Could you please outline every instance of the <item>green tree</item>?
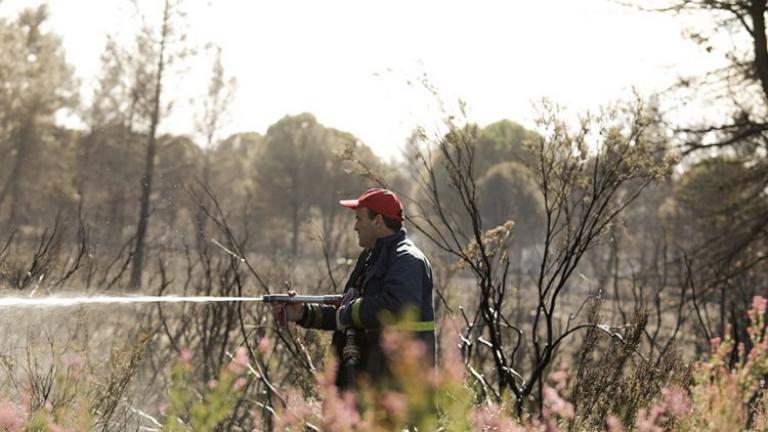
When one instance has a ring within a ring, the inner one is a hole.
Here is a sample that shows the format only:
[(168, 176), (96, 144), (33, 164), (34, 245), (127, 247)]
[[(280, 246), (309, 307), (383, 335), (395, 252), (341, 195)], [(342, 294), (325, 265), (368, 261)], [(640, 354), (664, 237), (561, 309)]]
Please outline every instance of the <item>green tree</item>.
[(43, 29), (48, 16), (48, 8), (44, 5), (34, 9), (25, 9), (14, 22), (0, 21), (0, 36), (4, 42), (0, 46), (0, 79), (4, 84), (0, 90), (0, 126), (2, 151), (11, 156), (3, 161), (2, 184), (0, 188), (0, 208), (7, 203), (8, 211), (7, 226), (11, 228), (26, 221), (27, 215), (22, 210), (29, 201), (42, 198), (25, 193), (25, 189), (36, 181), (36, 176), (29, 176), (44, 155), (45, 143), (55, 140), (54, 126), (55, 116), (60, 110), (74, 107), (77, 101), (76, 84), (74, 80), (71, 66), (66, 62), (63, 48), (59, 37)]
[(290, 249), (292, 256), (298, 257), (300, 250), (300, 226), (307, 220), (311, 208), (321, 202), (320, 198), (327, 178), (327, 166), (330, 155), (329, 137), (330, 132), (310, 114), (305, 113), (295, 116), (287, 116), (268, 128), (261, 153), (255, 161), (255, 184), (259, 191), (260, 197), (270, 204), (271, 215), (280, 218), (287, 217), (289, 221), (290, 239)]
[(247, 132), (234, 134), (221, 141), (211, 150), (210, 161), (210, 184), (214, 193), (219, 199), (223, 209), (235, 216), (242, 215), (242, 223), (248, 223), (258, 218), (256, 214), (263, 211), (259, 204), (253, 199), (258, 190), (253, 168), (257, 163), (257, 159), (263, 150), (264, 142), (264, 137), (254, 132)]
[(156, 162), (157, 181), (153, 193), (153, 211), (155, 215), (155, 227), (149, 232), (156, 234), (161, 248), (169, 250), (181, 250), (196, 233), (193, 222), (196, 217), (198, 206), (188, 192), (188, 185), (194, 184), (196, 173), (201, 172), (203, 161), (203, 150), (189, 137), (168, 135), (159, 138), (159, 149)]
[(508, 161), (498, 163), (490, 167), (478, 180), (478, 188), (480, 192), (480, 211), (488, 227), (500, 226), (510, 220), (515, 221), (515, 249), (521, 249), (528, 248), (540, 243), (543, 234), (544, 206), (542, 198), (537, 186), (533, 172), (527, 167), (518, 162)]
[[(92, 130), (118, 125), (130, 131), (133, 129), (133, 121), (139, 101), (146, 92), (144, 86), (146, 82), (147, 65), (139, 61), (116, 42), (113, 37), (108, 36), (106, 45), (101, 57), (101, 70), (97, 86), (93, 94), (93, 100), (85, 115), (86, 121)], [(148, 48), (140, 47), (137, 51), (145, 50)], [(136, 42), (142, 45), (145, 41), (140, 40)]]
[[(751, 225), (754, 221), (750, 219), (758, 216), (767, 209), (765, 196), (761, 196), (761, 191), (744, 183), (744, 177), (749, 175), (749, 170), (737, 158), (726, 156), (716, 156), (702, 160), (691, 166), (675, 184), (673, 199), (667, 211), (672, 212), (679, 223), (677, 234), (681, 242), (692, 248), (702, 235), (708, 237), (715, 242), (720, 242), (730, 238), (743, 236), (744, 232), (737, 232), (731, 229), (744, 224)], [(748, 242), (752, 239), (740, 237), (737, 241), (741, 243)], [(710, 252), (723, 252), (710, 249)]]
[[(768, 14), (768, 5), (765, 0), (741, 0), (725, 1), (703, 0), (660, 0), (650, 4), (646, 2), (635, 2), (641, 9), (667, 13), (682, 13), (695, 15), (699, 18), (694, 26), (684, 29), (690, 39), (708, 53), (726, 61), (725, 66), (692, 76), (682, 76), (678, 85), (671, 90), (667, 96), (675, 100), (674, 106), (684, 109), (704, 109), (721, 113), (718, 117), (684, 116), (693, 119), (671, 125), (681, 146), (692, 162), (716, 154), (726, 155), (733, 159), (730, 163), (709, 161), (692, 169), (691, 175), (698, 177), (702, 169), (730, 170), (740, 166), (738, 175), (731, 173), (730, 181), (738, 181), (739, 186), (720, 190), (722, 203), (728, 202), (727, 212), (743, 214), (720, 215), (739, 222), (728, 226), (727, 230), (715, 234), (713, 230), (723, 228), (716, 221), (697, 212), (691, 215), (701, 221), (694, 223), (703, 228), (681, 243), (689, 248), (683, 252), (690, 256), (698, 256), (693, 273), (704, 274), (717, 267), (719, 275), (714, 279), (726, 284), (736, 283), (730, 278), (741, 278), (732, 264), (751, 262), (755, 248), (761, 250), (763, 267), (768, 256), (768, 210), (754, 204), (765, 199), (768, 180), (768, 141), (765, 136), (768, 129), (768, 40), (766, 36), (766, 18)], [(719, 237), (722, 241), (712, 241), (712, 237)], [(702, 259), (703, 250), (709, 261)], [(686, 183), (694, 178), (687, 175)], [(716, 225), (706, 225), (708, 220)]]
[[(764, 263), (768, 242), (759, 231), (762, 222), (768, 212), (768, 200), (762, 187), (747, 180), (753, 173), (751, 168), (734, 156), (716, 156), (700, 161), (688, 169), (674, 187), (674, 193), (665, 205), (665, 217), (678, 245), (687, 252), (687, 259), (691, 261), (700, 305), (713, 304), (718, 310), (717, 318), (710, 320), (706, 314), (698, 317), (706, 338), (725, 332), (725, 323), (731, 323), (736, 342), (745, 342), (749, 349), (749, 338), (746, 333), (747, 323), (744, 312), (749, 307), (752, 297), (765, 291), (758, 281), (765, 280), (768, 274)], [(730, 245), (724, 249), (723, 244)]]
[(75, 167), (76, 187), (83, 203), (83, 207), (92, 226), (92, 241), (97, 245), (102, 245), (111, 250), (122, 245), (126, 240), (125, 228), (131, 226), (133, 222), (132, 212), (140, 198), (140, 191), (131, 180), (141, 177), (142, 168), (142, 157), (141, 148), (144, 140), (141, 135), (130, 131), (126, 125), (120, 124), (95, 126), (80, 139)]
[[(567, 338), (584, 329), (601, 330), (593, 322), (558, 324), (563, 308), (563, 298), (574, 285), (573, 278), (587, 251), (600, 242), (616, 219), (649, 184), (668, 173), (669, 165), (658, 165), (651, 148), (655, 145), (645, 136), (654, 119), (647, 115), (641, 99), (605, 110), (599, 116), (585, 117), (577, 129), (563, 119), (560, 109), (545, 102), (538, 125), (541, 135), (537, 135), (526, 144), (538, 163), (531, 168), (543, 207), (543, 246), (530, 292), (534, 300), (533, 312), (522, 323), (510, 314), (508, 276), (510, 261), (508, 238), (514, 230), (510, 223), (496, 227), (488, 227), (480, 210), (483, 198), (475, 167), (478, 142), (477, 127), (458, 127), (447, 121), (451, 129), (433, 148), (440, 158), (420, 156), (427, 180), (420, 183), (426, 198), (416, 203), (420, 211), (410, 219), (412, 224), (442, 251), (453, 256), (471, 271), (476, 280), (473, 312), (462, 304), (464, 323), (462, 350), (482, 396), (505, 401), (507, 392), (513, 392), (518, 416), (532, 399), (542, 404), (544, 377), (557, 357), (559, 347)], [(443, 180), (434, 173), (438, 169), (445, 169), (447, 181), (457, 196), (456, 200), (469, 221), (470, 232), (459, 232), (455, 218), (449, 217), (446, 207), (452, 204), (440, 194), (439, 182)]]
[[(524, 187), (519, 192), (530, 197), (531, 186), (530, 182), (533, 177), (534, 158), (525, 145), (527, 141), (537, 138), (536, 134), (509, 120), (502, 120), (482, 128), (472, 124), (452, 132), (474, 137), (472, 143), (473, 151), (469, 156), (472, 160), (465, 161), (472, 177), (478, 181), (478, 209), (481, 213), (482, 228), (493, 228), (495, 223), (503, 224), (510, 218), (502, 220), (500, 216), (512, 216), (525, 217), (524, 227), (542, 213), (530, 198), (524, 204), (511, 201), (515, 197), (510, 189), (497, 189), (493, 187)], [(458, 236), (467, 240), (471, 239), (473, 228), (471, 219), (465, 210), (460, 196), (454, 185), (451, 173), (456, 171), (448, 157), (442, 153), (433, 153), (431, 163), (434, 167), (434, 185), (436, 194), (447, 217), (453, 220), (453, 228)], [(527, 208), (513, 211), (519, 204)], [(494, 172), (490, 172), (495, 165), (499, 165)], [(533, 237), (526, 237), (526, 243)]]
[(494, 165), (503, 161), (510, 161), (518, 163), (525, 167), (531, 166), (534, 162), (533, 155), (525, 146), (526, 142), (536, 137), (535, 133), (510, 120), (500, 120), (481, 129), (477, 138), (476, 167), (478, 174), (483, 175)]
[(326, 181), (323, 185), (321, 194), (318, 198), (318, 205), (320, 224), (320, 232), (324, 244), (325, 252), (330, 256), (336, 256), (346, 239), (350, 238), (351, 216), (348, 211), (338, 204), (339, 200), (357, 196), (363, 191), (373, 186), (372, 182), (366, 177), (366, 173), (359, 170), (359, 165), (346, 155), (354, 154), (358, 162), (362, 162), (368, 172), (375, 172), (379, 175), (387, 175), (392, 174), (372, 151), (369, 147), (356, 138), (353, 134), (333, 129), (328, 129), (328, 144), (330, 153), (326, 159), (325, 174)]

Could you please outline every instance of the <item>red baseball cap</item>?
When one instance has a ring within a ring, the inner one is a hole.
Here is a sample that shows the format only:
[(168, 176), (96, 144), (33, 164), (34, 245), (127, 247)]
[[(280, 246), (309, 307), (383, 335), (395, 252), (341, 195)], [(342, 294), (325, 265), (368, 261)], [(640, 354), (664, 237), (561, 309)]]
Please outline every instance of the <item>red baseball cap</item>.
[(399, 221), (403, 221), (403, 207), (401, 202), (397, 196), (392, 192), (386, 189), (378, 188), (373, 188), (365, 192), (356, 199), (348, 200), (340, 200), (340, 204), (351, 209), (366, 208), (370, 209), (382, 215), (386, 218)]

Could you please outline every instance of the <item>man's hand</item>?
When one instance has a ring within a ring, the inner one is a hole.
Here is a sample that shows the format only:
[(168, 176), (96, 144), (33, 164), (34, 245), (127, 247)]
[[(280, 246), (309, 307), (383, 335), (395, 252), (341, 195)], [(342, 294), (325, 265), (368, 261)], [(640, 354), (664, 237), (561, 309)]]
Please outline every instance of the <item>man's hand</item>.
[[(302, 319), (304, 311), (304, 305), (300, 303), (294, 303), (276, 302), (271, 304), (272, 306), (272, 313), (279, 327), (286, 327), (289, 321), (294, 322), (300, 321)], [(292, 297), (298, 294), (294, 291), (289, 291), (288, 295)]]
[(356, 288), (352, 287), (345, 293), (343, 298), (341, 299), (340, 306), (343, 306), (348, 304), (355, 300), (359, 296), (359, 292)]
[(345, 330), (347, 326), (344, 325), (341, 318), (346, 312), (352, 302), (359, 297), (359, 292), (353, 287), (348, 290), (345, 294), (340, 303), (340, 305), (337, 309), (336, 314), (336, 322), (337, 330), (341, 331)]

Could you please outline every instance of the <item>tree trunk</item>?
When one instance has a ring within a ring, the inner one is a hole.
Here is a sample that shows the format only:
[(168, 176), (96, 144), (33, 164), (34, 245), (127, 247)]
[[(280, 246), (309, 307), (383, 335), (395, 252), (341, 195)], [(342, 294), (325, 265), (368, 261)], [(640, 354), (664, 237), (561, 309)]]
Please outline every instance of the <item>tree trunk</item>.
[(293, 258), (296, 259), (298, 258), (299, 248), (299, 229), (301, 221), (300, 210), (301, 204), (297, 202), (295, 198), (292, 200), (294, 201), (292, 211), (292, 230), (291, 249)]
[(129, 286), (130, 290), (140, 290), (145, 250), (145, 239), (149, 221), (154, 164), (156, 152), (156, 137), (160, 114), (160, 100), (162, 89), (162, 82), (164, 67), (164, 53), (167, 41), (169, 20), (169, 0), (165, 2), (159, 54), (153, 100), (153, 105), (145, 164), (145, 169), (141, 184), (142, 188), (141, 205), (132, 264), (132, 268)]
[[(207, 217), (204, 211), (204, 207), (208, 201), (206, 193), (202, 193), (201, 196), (201, 202), (199, 202), (196, 217), (197, 239), (197, 248), (201, 251), (205, 250), (207, 238), (206, 231)], [(208, 145), (205, 151), (202, 182), (204, 186), (210, 190), (212, 190), (210, 183), (211, 172), (211, 142), (212, 140), (209, 136)]]
[(20, 184), (23, 173), (23, 169), (26, 164), (30, 150), (29, 145), (31, 124), (27, 123), (21, 130), (17, 138), (16, 149), (16, 157), (14, 165), (10, 174), (0, 194), (0, 208), (8, 195), (10, 198), (9, 216), (7, 220), (7, 227), (9, 231), (14, 229), (18, 216), (18, 210), (21, 198)]
[(765, 20), (766, 4), (765, 0), (753, 0), (751, 7), (750, 13), (753, 23), (752, 29), (753, 39), (753, 47), (755, 58), (755, 71), (764, 93), (764, 99), (768, 99), (768, 42), (766, 39), (766, 29)]

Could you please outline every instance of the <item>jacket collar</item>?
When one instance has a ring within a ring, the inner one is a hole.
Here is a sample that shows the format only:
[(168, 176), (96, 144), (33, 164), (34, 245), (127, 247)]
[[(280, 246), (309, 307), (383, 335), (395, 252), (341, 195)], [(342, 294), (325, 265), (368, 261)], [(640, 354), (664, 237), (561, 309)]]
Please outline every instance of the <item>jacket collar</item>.
[(368, 249), (365, 253), (367, 262), (370, 266), (367, 272), (364, 283), (376, 274), (380, 274), (382, 270), (388, 266), (389, 258), (392, 252), (402, 240), (406, 239), (406, 230), (403, 228), (389, 236), (378, 238), (373, 249)]
[(379, 261), (378, 259), (383, 253), (392, 249), (392, 246), (397, 244), (406, 238), (406, 232), (405, 228), (401, 228), (400, 230), (388, 236), (378, 238), (373, 248), (371, 249), (367, 249), (364, 253), (368, 258), (368, 260)]
[(390, 235), (385, 237), (378, 238), (374, 246), (373, 251), (375, 253), (383, 247), (386, 247), (399, 242), (403, 240), (406, 236), (406, 232), (405, 228), (401, 228), (401, 229)]

